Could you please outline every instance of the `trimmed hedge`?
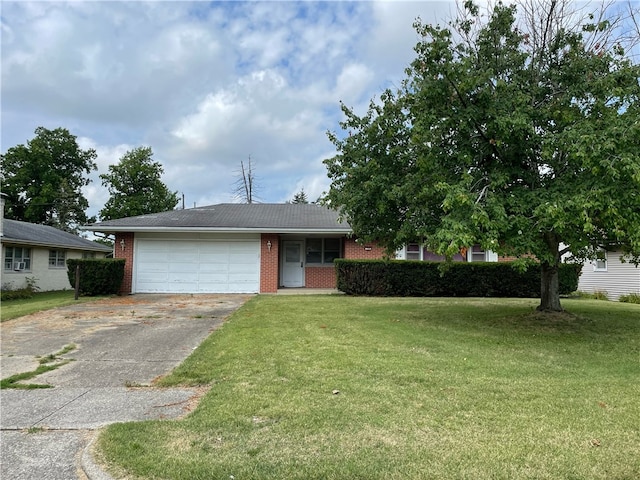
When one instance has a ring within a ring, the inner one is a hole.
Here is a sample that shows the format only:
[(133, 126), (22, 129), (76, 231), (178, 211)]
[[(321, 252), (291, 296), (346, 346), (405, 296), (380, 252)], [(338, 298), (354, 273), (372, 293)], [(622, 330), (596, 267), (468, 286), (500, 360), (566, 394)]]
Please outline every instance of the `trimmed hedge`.
[(67, 262), (69, 280), (73, 288), (75, 288), (75, 281), (76, 267), (80, 265), (80, 278), (79, 293), (86, 296), (107, 295), (118, 294), (124, 277), (124, 273), (125, 259), (69, 259)]
[[(519, 297), (540, 298), (541, 270), (539, 263), (530, 265), (525, 272), (517, 270), (511, 262), (450, 263), (444, 271), (442, 262), (431, 262), (396, 260), (354, 260), (336, 259), (337, 289), (351, 295), (384, 296), (425, 296), (508, 297)], [(575, 264), (561, 264), (559, 271), (559, 288), (561, 296), (577, 291), (580, 266)]]

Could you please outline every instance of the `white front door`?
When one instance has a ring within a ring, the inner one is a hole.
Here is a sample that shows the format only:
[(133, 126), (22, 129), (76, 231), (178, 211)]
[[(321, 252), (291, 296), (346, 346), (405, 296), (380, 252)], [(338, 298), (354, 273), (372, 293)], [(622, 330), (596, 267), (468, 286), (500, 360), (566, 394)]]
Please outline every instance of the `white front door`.
[(282, 264), (282, 283), (284, 287), (304, 287), (304, 271), (303, 248), (303, 241), (283, 241)]

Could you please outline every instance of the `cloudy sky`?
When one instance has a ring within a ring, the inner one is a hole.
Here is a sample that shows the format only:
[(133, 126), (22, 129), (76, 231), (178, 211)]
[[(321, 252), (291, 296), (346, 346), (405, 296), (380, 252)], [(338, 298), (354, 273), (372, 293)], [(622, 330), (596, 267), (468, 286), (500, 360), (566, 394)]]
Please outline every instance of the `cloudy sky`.
[(62, 126), (78, 137), (80, 146), (97, 150), (99, 168), (86, 192), (92, 216), (98, 213), (109, 196), (98, 178), (130, 148), (149, 145), (166, 172), (162, 181), (185, 196), (187, 207), (234, 201), (233, 188), (241, 163), (251, 157), (258, 186), (258, 201), (283, 203), (303, 188), (312, 201), (329, 187), (323, 161), (335, 152), (325, 132), (339, 130), (340, 101), (364, 113), (368, 101), (390, 86), (399, 84), (405, 67), (412, 61), (417, 36), (411, 25), (417, 16), (428, 22), (445, 22), (455, 11), (454, 1), (258, 2), (113, 2), (109, 1), (35, 2), (1, 1), (2, 40), (1, 151), (30, 140), (39, 125), (51, 129)]

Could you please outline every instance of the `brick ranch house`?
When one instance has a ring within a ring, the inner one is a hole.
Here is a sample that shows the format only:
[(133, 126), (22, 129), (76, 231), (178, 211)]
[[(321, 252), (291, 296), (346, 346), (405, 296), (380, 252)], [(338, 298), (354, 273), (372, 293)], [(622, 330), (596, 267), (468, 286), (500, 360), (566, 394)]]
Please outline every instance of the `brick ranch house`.
[(121, 293), (275, 293), (280, 288), (335, 288), (336, 282), (333, 260), (337, 258), (382, 258), (383, 250), (376, 245), (358, 244), (351, 235), (351, 228), (347, 223), (339, 221), (337, 213), (325, 207), (313, 204), (219, 204), (210, 206), (145, 215), (101, 222), (83, 228), (87, 230), (115, 235), (114, 258), (125, 258), (125, 275)]

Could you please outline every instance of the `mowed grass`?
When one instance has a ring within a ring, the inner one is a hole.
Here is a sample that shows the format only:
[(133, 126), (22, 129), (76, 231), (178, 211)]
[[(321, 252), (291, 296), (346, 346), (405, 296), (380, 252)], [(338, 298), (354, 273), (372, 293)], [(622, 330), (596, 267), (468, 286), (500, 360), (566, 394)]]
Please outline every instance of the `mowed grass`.
[(76, 302), (74, 291), (69, 290), (63, 291), (55, 291), (34, 293), (32, 298), (3, 301), (0, 308), (0, 318), (3, 322), (9, 320), (41, 311), (83, 302), (89, 302), (105, 297), (80, 297)]
[(116, 424), (101, 433), (98, 445), (104, 460), (116, 477), (165, 479), (640, 479), (640, 306), (584, 300), (565, 300), (563, 304), (574, 316), (535, 314), (536, 300), (506, 299), (457, 299), (359, 298), (340, 296), (258, 296), (234, 314), (220, 330), (213, 333), (181, 366), (161, 382), (164, 386), (209, 384), (213, 386), (194, 412), (182, 420)]

